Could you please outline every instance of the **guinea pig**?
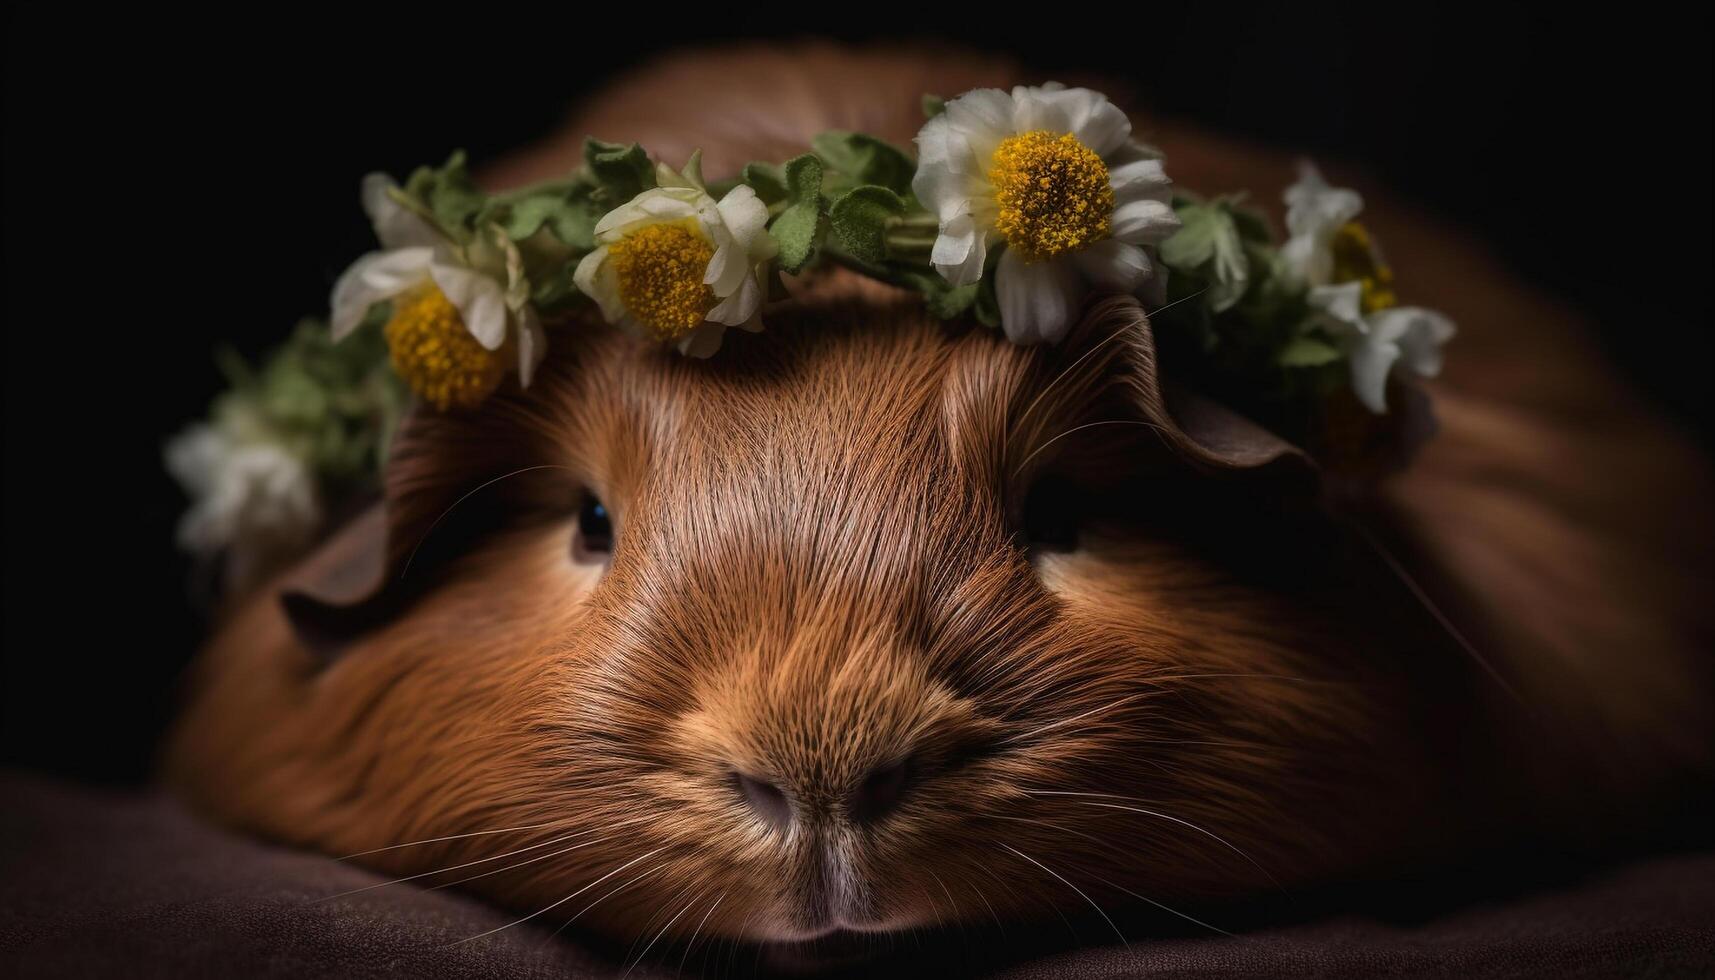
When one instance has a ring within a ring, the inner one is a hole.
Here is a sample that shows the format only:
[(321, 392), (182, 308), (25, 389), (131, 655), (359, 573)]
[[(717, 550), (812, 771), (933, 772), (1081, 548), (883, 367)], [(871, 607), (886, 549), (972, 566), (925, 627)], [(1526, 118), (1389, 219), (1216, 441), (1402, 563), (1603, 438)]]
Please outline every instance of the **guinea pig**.
[[(1434, 392), (1443, 430), (1410, 472), (1329, 519), (1316, 467), (1289, 444), (1165, 381), (1144, 310), (1130, 298), (1096, 301), (1061, 345), (1018, 348), (988, 329), (937, 322), (900, 293), (835, 272), (807, 278), (768, 313), (766, 333), (734, 335), (713, 359), (692, 361), (588, 322), (561, 329), (530, 389), (505, 388), (477, 412), (415, 412), (395, 440), (381, 503), (280, 579), (236, 603), (203, 654), (166, 756), (170, 782), (209, 814), (256, 833), (477, 892), (540, 921), (575, 920), (624, 939), (705, 935), (775, 944), (979, 921), (1022, 922), (1134, 902), (1180, 908), (1422, 861), (1508, 829), (1582, 833), (1709, 769), (1709, 545), (1707, 465), (1624, 395), (1555, 304), (1511, 283), (1470, 241), (1373, 196), (1370, 212), (1414, 290), (1455, 314), (1464, 331)], [(566, 130), (640, 141), (667, 159), (700, 145), (709, 173), (789, 154), (823, 128), (860, 128), (908, 142), (918, 96), (1013, 80), (1010, 66), (951, 54), (930, 58), (814, 48), (688, 56), (640, 73)], [(1291, 171), (1286, 159), (1164, 126), (1153, 128), (1182, 184), (1273, 191)], [(570, 150), (555, 142), (490, 174), (505, 183), (566, 168)]]

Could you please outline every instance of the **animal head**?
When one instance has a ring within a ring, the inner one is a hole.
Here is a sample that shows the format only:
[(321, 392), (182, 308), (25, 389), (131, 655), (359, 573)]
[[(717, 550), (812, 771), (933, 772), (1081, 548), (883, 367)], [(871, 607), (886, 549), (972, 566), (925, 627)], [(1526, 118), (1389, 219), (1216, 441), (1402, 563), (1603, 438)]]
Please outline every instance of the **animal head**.
[(170, 756), (176, 780), (211, 809), (273, 835), (481, 892), (543, 919), (577, 919), (623, 935), (703, 933), (778, 942), (976, 919), (1038, 919), (1092, 901), (1207, 899), (1332, 871), (1363, 854), (1383, 784), (1390, 701), (1365, 684), (1376, 641), (1320, 590), (1315, 547), (1281, 545), (1295, 520), (1264, 504), (1302, 486), (1302, 459), (1240, 419), (1159, 388), (1146, 320), (1129, 299), (1099, 303), (1062, 347), (1020, 349), (979, 328), (954, 329), (890, 299), (833, 290), (803, 298), (708, 361), (690, 361), (600, 329), (569, 333), (528, 391), (507, 391), (473, 414), (418, 414), (397, 439), (384, 504), (296, 572), (243, 607), (214, 641)]

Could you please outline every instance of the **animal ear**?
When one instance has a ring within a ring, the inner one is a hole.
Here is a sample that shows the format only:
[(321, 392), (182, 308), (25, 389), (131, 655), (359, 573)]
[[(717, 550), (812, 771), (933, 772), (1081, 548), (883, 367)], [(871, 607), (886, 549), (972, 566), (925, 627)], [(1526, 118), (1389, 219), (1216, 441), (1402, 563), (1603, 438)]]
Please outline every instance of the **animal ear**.
[(520, 461), (530, 454), (528, 427), (498, 406), (462, 416), (415, 409), (403, 420), (395, 437), (384, 476), (383, 499), (347, 524), (286, 576), (278, 592), (280, 604), (301, 643), (324, 659), (332, 659), (355, 639), (395, 617), (434, 579), (433, 570), (462, 550), (491, 514), (498, 499), (464, 501), (498, 477), (520, 470)]
[(359, 515), (292, 570), (280, 588), (279, 601), (294, 631), (307, 649), (329, 660), (352, 638), (386, 619), (397, 600), (386, 587), (394, 577), (388, 557), (388, 534), (386, 504), (377, 503)]
[(1116, 372), (1131, 405), (1172, 455), (1197, 470), (1247, 481), (1268, 481), (1270, 492), (1292, 497), (1317, 495), (1322, 477), (1317, 463), (1304, 450), (1243, 415), (1211, 399), (1163, 380), (1149, 318), (1135, 299), (1117, 296), (1092, 305), (1074, 335), (1098, 344), (1110, 340), (1119, 348), (1109, 369)]

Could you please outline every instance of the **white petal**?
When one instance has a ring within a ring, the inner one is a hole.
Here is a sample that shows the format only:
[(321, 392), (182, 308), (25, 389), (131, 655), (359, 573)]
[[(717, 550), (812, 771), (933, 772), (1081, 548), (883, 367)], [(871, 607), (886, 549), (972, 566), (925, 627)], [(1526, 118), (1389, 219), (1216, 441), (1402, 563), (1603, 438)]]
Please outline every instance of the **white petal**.
[[(929, 121), (918, 135), (919, 161), (912, 183), (912, 192), (924, 207), (943, 221), (972, 211), (972, 197), (980, 193), (986, 185), (986, 162), (980, 166), (975, 162), (968, 138), (958, 131), (945, 113)], [(1001, 137), (996, 136), (991, 140), (985, 139), (992, 155), (992, 147)]]
[(933, 246), (930, 259), (935, 268), (954, 286), (968, 285), (979, 280), (983, 272), (987, 245), (985, 232), (978, 228), (970, 215), (962, 215), (942, 224)]
[(1401, 354), (1398, 366), (1420, 377), (1433, 378), (1440, 373), (1443, 359), (1441, 348), (1457, 332), (1453, 322), (1442, 314), (1428, 309), (1409, 307), (1398, 307), (1372, 314), (1369, 318), (1371, 322), (1398, 323), (1398, 344)]
[(1120, 203), (1145, 196), (1146, 192), (1158, 190), (1164, 191), (1172, 185), (1164, 170), (1163, 162), (1159, 159), (1138, 159), (1110, 169), (1109, 174), (1111, 184)]
[(468, 331), (487, 350), (497, 350), (506, 340), (508, 312), (502, 286), (491, 277), (451, 263), (436, 261), (429, 270), (437, 286), (458, 311)]
[(1385, 392), (1388, 375), (1400, 353), (1399, 347), (1392, 343), (1380, 342), (1368, 337), (1362, 337), (1348, 347), (1353, 388), (1360, 401), (1373, 412), (1380, 414), (1386, 411)]
[(1362, 198), (1353, 190), (1330, 187), (1313, 164), (1305, 161), (1300, 164), (1300, 179), (1285, 191), (1284, 198), (1288, 206), (1286, 223), (1290, 235), (1328, 234), (1356, 218), (1363, 209)]
[(1315, 286), (1325, 285), (1332, 274), (1332, 254), (1324, 237), (1314, 232), (1289, 238), (1281, 247), (1280, 254), (1282, 265), (1302, 282)]
[(438, 246), (446, 244), (445, 238), (420, 216), (394, 199), (390, 192), (398, 186), (389, 176), (379, 173), (370, 173), (363, 178), (360, 191), (363, 206), (370, 219), (378, 239), (385, 249), (398, 249), (420, 246)]
[(1148, 256), (1142, 248), (1110, 238), (1101, 240), (1074, 254), (1073, 258), (1087, 281), (1096, 288), (1128, 294), (1132, 294), (1148, 280), (1154, 268)]
[(738, 325), (750, 320), (756, 313), (762, 302), (763, 292), (754, 274), (743, 275), (731, 294), (726, 297), (707, 314), (708, 320), (725, 325)]
[(363, 319), (373, 304), (393, 297), (426, 280), (435, 250), (418, 247), (384, 252), (373, 252), (360, 257), (341, 276), (334, 286), (330, 299), (332, 338), (337, 341), (349, 334)]
[(1015, 132), (1046, 130), (1055, 133), (1070, 133), (1098, 155), (1105, 156), (1123, 146), (1130, 137), (1130, 120), (1101, 93), (1082, 88), (1027, 87), (1020, 86), (1013, 89), (1014, 109), (1012, 123)]
[(1001, 257), (996, 274), (996, 287), (1003, 328), (1010, 340), (1021, 345), (1058, 342), (1068, 330), (1085, 293), (1085, 286), (1074, 263), (1066, 261), (1027, 262), (1014, 250), (1008, 249)]
[(574, 273), (574, 283), (582, 293), (596, 302), (602, 311), (604, 320), (610, 324), (617, 324), (625, 314), (623, 302), (619, 294), (616, 272), (607, 261), (610, 252), (605, 245), (591, 252), (582, 259)]
[(1364, 324), (1361, 310), (1362, 284), (1354, 281), (1337, 285), (1312, 287), (1307, 298), (1312, 308), (1320, 311), (1340, 326), (1352, 332), (1365, 333), (1367, 329)]
[(741, 184), (734, 188), (722, 198), (717, 207), (723, 222), (735, 241), (747, 251), (751, 244), (764, 230), (768, 217), (768, 208), (756, 195), (751, 187)]
[(1122, 241), (1133, 244), (1157, 244), (1169, 237), (1180, 228), (1182, 223), (1169, 202), (1153, 198), (1144, 198), (1123, 203), (1116, 207), (1111, 222), (1111, 234)]
[(717, 322), (705, 322), (682, 339), (677, 346), (677, 350), (684, 355), (701, 359), (709, 357), (717, 351), (721, 345), (726, 326)]
[(1012, 121), (1015, 110), (1013, 97), (1001, 89), (985, 88), (969, 91), (947, 102), (943, 113), (937, 117), (946, 119), (952, 137), (949, 141), (946, 163), (956, 171), (986, 170), (989, 159), (998, 143), (1013, 132)]
[(518, 366), (521, 387), (528, 388), (538, 367), (546, 355), (546, 337), (538, 315), (533, 307), (525, 307), (519, 314), (518, 352), (519, 358)]
[(695, 217), (700, 203), (708, 196), (693, 188), (655, 188), (644, 192), (609, 212), (595, 225), (594, 234), (600, 242), (606, 244), (643, 225)]
[(729, 243), (716, 249), (705, 270), (704, 283), (710, 286), (717, 297), (723, 298), (732, 294), (739, 286), (740, 282), (748, 270), (747, 258), (737, 244)]
[(949, 165), (950, 142), (953, 132), (953, 124), (944, 112), (929, 119), (920, 129), (914, 140), (918, 149), (919, 177), (924, 167), (945, 166)]
[(231, 450), (231, 443), (226, 435), (207, 423), (196, 423), (169, 440), (164, 451), (166, 468), (188, 493), (194, 496), (206, 495), (213, 488), (217, 474)]

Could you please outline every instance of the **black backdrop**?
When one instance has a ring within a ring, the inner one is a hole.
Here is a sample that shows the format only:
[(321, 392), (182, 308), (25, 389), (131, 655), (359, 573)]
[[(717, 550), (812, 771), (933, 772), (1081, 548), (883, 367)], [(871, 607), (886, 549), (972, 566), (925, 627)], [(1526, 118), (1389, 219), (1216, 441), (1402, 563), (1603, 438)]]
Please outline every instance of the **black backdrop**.
[(178, 674), (202, 630), (171, 535), (183, 498), (160, 469), (162, 439), (202, 410), (219, 383), (208, 352), (218, 339), (253, 354), (278, 341), (299, 313), (321, 313), (332, 278), (371, 242), (356, 200), (357, 177), (375, 168), (399, 175), (462, 144), (479, 163), (551, 129), (574, 97), (657, 50), (751, 36), (930, 37), (1007, 51), (1042, 70), (1093, 69), (1128, 79), (1151, 109), (1308, 152), (1363, 162), (1409, 197), (1478, 228), (1515, 269), (1594, 314), (1617, 363), (1707, 443), (1712, 431), (1710, 315), (1710, 33), (1680, 7), (1556, 5), (1540, 13), (1488, 6), (1297, 3), (1291, 10), (1158, 2), (1105, 11), (1095, 4), (1057, 6), (1063, 26), (1025, 5), (958, 6), (968, 24), (949, 14), (810, 16), (739, 4), (632, 26), (574, 3), (527, 14), (489, 4), (427, 21), (417, 10), (310, 17), (301, 11), (168, 15), (149, 7), (120, 14), (68, 6), (7, 9), (4, 160), (6, 292), (4, 474), (4, 761), (110, 781), (143, 777)]

